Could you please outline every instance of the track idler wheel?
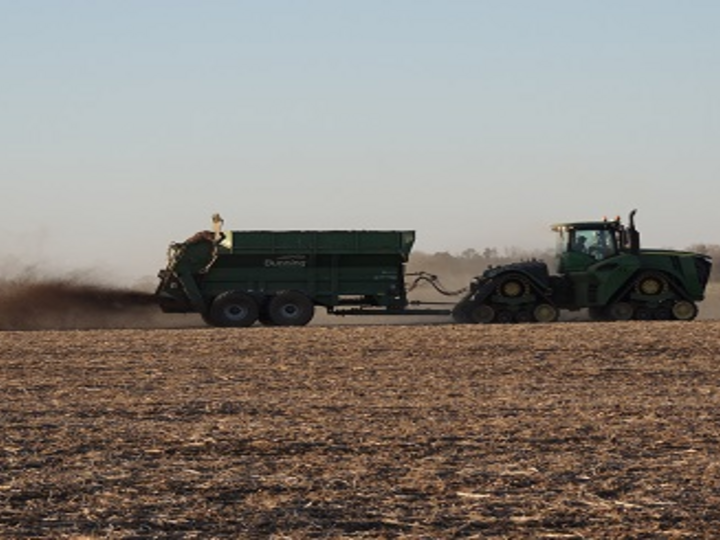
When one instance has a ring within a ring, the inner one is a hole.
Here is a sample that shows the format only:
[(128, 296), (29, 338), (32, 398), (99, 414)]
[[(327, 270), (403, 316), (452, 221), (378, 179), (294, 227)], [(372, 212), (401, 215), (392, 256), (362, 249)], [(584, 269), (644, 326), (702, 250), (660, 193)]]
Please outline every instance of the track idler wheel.
[(557, 308), (551, 304), (545, 303), (541, 303), (536, 306), (533, 310), (533, 316), (536, 321), (542, 323), (549, 323), (557, 321), (559, 316), (559, 312)]
[(476, 323), (483, 324), (487, 324), (491, 323), (495, 320), (496, 316), (496, 312), (494, 308), (487, 304), (481, 304), (474, 307), (470, 313), (472, 321)]
[(685, 300), (681, 300), (676, 302), (672, 307), (672, 315), (674, 319), (685, 321), (689, 321), (694, 319), (698, 315), (698, 310), (697, 306), (693, 303)]
[(631, 303), (627, 302), (617, 302), (610, 305), (607, 310), (608, 315), (611, 320), (620, 321), (627, 321), (632, 319), (635, 313), (635, 309)]

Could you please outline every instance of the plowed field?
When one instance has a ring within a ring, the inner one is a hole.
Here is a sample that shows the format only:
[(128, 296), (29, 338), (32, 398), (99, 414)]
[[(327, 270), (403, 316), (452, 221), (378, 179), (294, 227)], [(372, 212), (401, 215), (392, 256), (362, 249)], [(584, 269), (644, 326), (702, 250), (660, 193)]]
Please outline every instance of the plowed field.
[(0, 449), (0, 538), (715, 538), (720, 530), (720, 322), (700, 321), (691, 323), (571, 323), (501, 326), (312, 326), (304, 328), (49, 331), (0, 333), (1, 430)]

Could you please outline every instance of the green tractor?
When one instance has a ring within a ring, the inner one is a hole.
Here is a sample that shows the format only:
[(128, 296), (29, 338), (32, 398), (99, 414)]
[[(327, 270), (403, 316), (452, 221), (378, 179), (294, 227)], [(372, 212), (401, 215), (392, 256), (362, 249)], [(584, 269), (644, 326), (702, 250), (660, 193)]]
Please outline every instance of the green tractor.
[(593, 320), (693, 320), (698, 312), (696, 302), (703, 299), (711, 268), (711, 258), (702, 254), (672, 250), (640, 249), (640, 235), (634, 226), (634, 209), (630, 214), (628, 226), (623, 225), (620, 220), (556, 224), (551, 228), (557, 235), (557, 275), (550, 275), (546, 263), (536, 260), (489, 268), (472, 282), (467, 293), (453, 309), (454, 321), (462, 323), (555, 322), (562, 310), (575, 311), (586, 308)]

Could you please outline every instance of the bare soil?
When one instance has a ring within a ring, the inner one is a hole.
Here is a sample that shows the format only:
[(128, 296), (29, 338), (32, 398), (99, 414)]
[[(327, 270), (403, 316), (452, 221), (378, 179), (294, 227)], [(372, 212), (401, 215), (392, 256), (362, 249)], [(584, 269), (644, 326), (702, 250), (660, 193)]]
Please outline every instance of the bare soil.
[(720, 321), (685, 323), (580, 323), (498, 326), (415, 325), (407, 326), (316, 326), (296, 328), (114, 330), (1, 332), (0, 538), (715, 538), (720, 525)]

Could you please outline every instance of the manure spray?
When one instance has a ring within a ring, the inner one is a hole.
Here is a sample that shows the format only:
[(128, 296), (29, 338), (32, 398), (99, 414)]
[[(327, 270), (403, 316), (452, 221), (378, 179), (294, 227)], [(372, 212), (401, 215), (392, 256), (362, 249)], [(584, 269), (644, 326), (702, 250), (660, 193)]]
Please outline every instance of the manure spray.
[(30, 277), (0, 280), (0, 330), (42, 330), (65, 329), (118, 328), (145, 327), (153, 326), (154, 316), (158, 311), (154, 295), (144, 291), (120, 288), (84, 282), (73, 278), (62, 279)]

